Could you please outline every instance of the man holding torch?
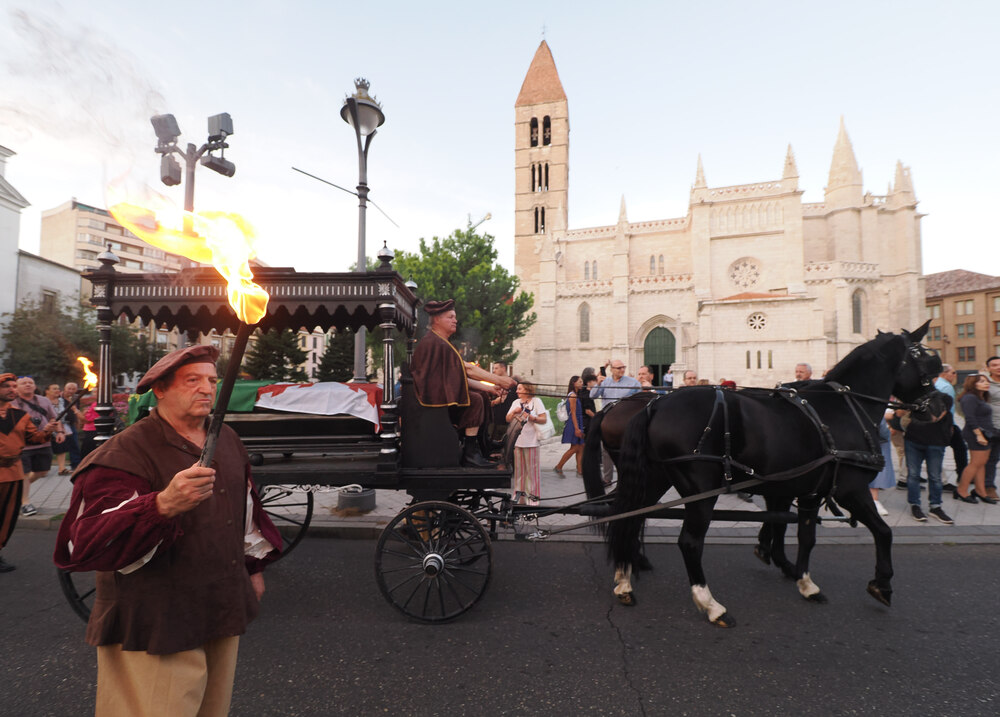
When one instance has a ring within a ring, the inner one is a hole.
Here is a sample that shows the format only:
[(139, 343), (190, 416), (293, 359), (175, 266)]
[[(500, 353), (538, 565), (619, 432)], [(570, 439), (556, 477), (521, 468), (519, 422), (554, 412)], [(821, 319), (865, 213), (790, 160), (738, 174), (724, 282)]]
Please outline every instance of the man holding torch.
[(56, 540), (55, 563), (64, 570), (97, 571), (97, 593), (85, 637), (98, 651), (97, 715), (227, 715), (233, 688), (239, 637), (256, 614), (264, 589), (263, 566), (276, 558), (282, 539), (263, 510), (251, 480), (248, 456), (234, 430), (222, 425), (210, 466), (202, 467), (198, 462), (208, 435), (208, 419), (216, 395), (216, 347), (193, 346), (170, 353), (155, 364), (141, 379), (136, 391), (153, 390), (159, 403), (149, 416), (109, 439), (83, 461), (74, 475), (73, 498)]
[[(43, 428), (37, 427), (27, 412), (12, 405), (17, 396), (17, 377), (12, 373), (1, 373), (0, 378), (0, 551), (5, 546), (15, 527), (21, 508), (21, 498), (25, 474), (22, 469), (21, 452), (27, 443), (46, 443), (51, 433), (59, 424), (51, 419)], [(0, 558), (0, 573), (11, 572), (16, 567)]]

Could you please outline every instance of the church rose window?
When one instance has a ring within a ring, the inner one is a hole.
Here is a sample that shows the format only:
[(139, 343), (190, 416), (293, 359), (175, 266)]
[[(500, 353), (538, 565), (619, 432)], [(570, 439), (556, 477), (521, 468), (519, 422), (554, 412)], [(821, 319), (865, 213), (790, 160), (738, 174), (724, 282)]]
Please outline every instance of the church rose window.
[(738, 260), (731, 265), (729, 275), (732, 282), (738, 287), (744, 289), (749, 289), (757, 285), (760, 279), (761, 270), (758, 262), (753, 259), (746, 258)]
[(747, 319), (747, 325), (753, 330), (758, 331), (762, 330), (766, 327), (767, 321), (766, 316), (760, 312), (756, 312), (749, 315)]

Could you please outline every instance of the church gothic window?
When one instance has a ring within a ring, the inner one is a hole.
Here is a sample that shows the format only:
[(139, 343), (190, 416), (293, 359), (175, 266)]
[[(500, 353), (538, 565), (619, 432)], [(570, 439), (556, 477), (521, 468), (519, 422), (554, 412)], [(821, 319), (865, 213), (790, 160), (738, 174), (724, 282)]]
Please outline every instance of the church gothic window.
[(659, 255), (658, 262), (659, 266), (659, 270), (658, 273), (661, 275), (665, 274), (664, 273), (664, 257), (663, 255)]
[(543, 136), (542, 143), (547, 146), (551, 144), (551, 121), (549, 116), (545, 116), (543, 119)]
[(537, 118), (532, 118), (530, 122), (530, 147), (538, 147), (538, 122)]
[(739, 288), (745, 290), (749, 289), (757, 285), (760, 279), (761, 271), (760, 264), (755, 260), (751, 258), (743, 258), (737, 260), (730, 266), (729, 273), (730, 280)]
[(545, 233), (545, 207), (536, 207), (534, 217), (534, 233)]
[(650, 269), (649, 267), (650, 274), (654, 274), (655, 272), (656, 267), (655, 256), (650, 256)]
[(579, 339), (581, 343), (590, 341), (590, 309), (588, 303), (582, 303), (579, 309)]
[(864, 292), (859, 289), (852, 294), (852, 333), (859, 334), (863, 333)]
[[(754, 312), (747, 317), (747, 324), (750, 329), (757, 331), (763, 330), (766, 326), (767, 322), (766, 317), (762, 312)], [(759, 353), (758, 355), (758, 365), (760, 362)]]
[(593, 281), (598, 279), (598, 274), (597, 263), (595, 259), (592, 263), (592, 277)]
[(544, 166), (544, 180), (542, 184), (543, 191), (548, 191), (549, 187), (549, 166), (547, 162)]
[(589, 280), (590, 278), (590, 265), (589, 261), (585, 261), (584, 272), (584, 280)]

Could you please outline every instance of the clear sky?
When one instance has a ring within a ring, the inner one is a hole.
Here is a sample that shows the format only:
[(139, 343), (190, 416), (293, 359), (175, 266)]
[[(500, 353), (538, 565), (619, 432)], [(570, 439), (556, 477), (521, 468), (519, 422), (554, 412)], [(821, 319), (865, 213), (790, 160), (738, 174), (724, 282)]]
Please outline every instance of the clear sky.
[(923, 219), (924, 272), (959, 268), (1000, 275), (997, 219), (1000, 100), (996, 43), (1000, 2), (983, 1), (699, 2), (405, 2), (239, 1), (146, 3), (121, 0), (0, 0), (0, 144), (18, 152), (7, 164), (7, 178), (33, 205), (22, 214), (20, 246), (37, 252), (40, 213), (71, 199), (106, 207), (105, 186), (114, 176), (147, 183), (182, 203), (182, 189), (160, 186), (150, 115), (169, 111), (177, 116), (185, 141), (204, 142), (207, 115), (230, 112), (236, 129), (227, 155), (238, 167), (232, 179), (199, 168), (195, 207), (242, 212), (257, 228), (261, 258), (272, 265), (315, 271), (344, 271), (357, 255), (357, 200), (291, 170), (293, 165), (345, 187), (357, 184), (357, 152), (353, 132), (338, 114), (355, 76), (367, 77), (387, 116), (369, 151), (370, 196), (400, 227), (369, 209), (368, 255), (386, 241), (390, 248), (416, 250), (419, 237), (443, 236), (492, 212), (482, 229), (496, 236), (501, 262), (513, 269), (513, 104), (543, 33), (553, 53), (571, 111), (569, 228), (614, 224), (623, 194), (631, 222), (684, 216), (699, 152), (710, 187), (779, 179), (788, 143), (795, 151), (805, 201), (822, 201), (839, 120), (843, 114), (868, 191), (884, 194), (898, 159), (910, 167)]

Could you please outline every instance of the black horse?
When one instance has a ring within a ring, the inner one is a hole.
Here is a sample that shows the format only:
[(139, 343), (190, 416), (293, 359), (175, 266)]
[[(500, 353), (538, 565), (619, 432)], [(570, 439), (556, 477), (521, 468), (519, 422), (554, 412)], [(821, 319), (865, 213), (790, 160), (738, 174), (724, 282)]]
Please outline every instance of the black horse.
[[(590, 429), (583, 476), (592, 494), (596, 492), (594, 459), (605, 432), (612, 449), (618, 444), (619, 481), (612, 512), (623, 513), (656, 503), (672, 485), (685, 498), (714, 491), (723, 492), (731, 486), (756, 479), (762, 482), (744, 489), (763, 496), (769, 510), (787, 510), (797, 499), (799, 539), (798, 555), (794, 566), (783, 557), (783, 528), (772, 526), (763, 528), (756, 552), (763, 559), (772, 559), (794, 579), (802, 596), (820, 602), (825, 599), (808, 575), (809, 555), (815, 543), (816, 519), (822, 498), (830, 496), (870, 530), (876, 543), (876, 576), (868, 585), (868, 593), (887, 606), (892, 600), (891, 530), (878, 515), (867, 486), (881, 466), (877, 424), (891, 396), (914, 403), (914, 419), (930, 419), (946, 410), (942, 396), (933, 390), (933, 380), (941, 368), (940, 358), (919, 346), (928, 324), (911, 333), (883, 334), (853, 350), (820, 381), (803, 382), (791, 388), (726, 390), (713, 387), (688, 387), (651, 399), (647, 396), (619, 403)], [(734, 620), (710, 593), (700, 560), (717, 495), (686, 503), (684, 523), (678, 540), (697, 607), (716, 625), (733, 626)], [(640, 537), (645, 518), (641, 515), (612, 521), (607, 529), (608, 548), (616, 567), (615, 593), (626, 606), (635, 602), (629, 577), (640, 556)]]

